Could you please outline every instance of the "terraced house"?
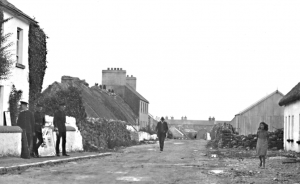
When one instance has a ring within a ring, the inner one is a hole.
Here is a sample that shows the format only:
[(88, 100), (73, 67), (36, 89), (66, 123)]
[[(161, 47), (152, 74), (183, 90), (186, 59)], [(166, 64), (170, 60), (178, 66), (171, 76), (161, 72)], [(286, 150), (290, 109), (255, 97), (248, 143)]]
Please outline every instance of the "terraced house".
[(136, 122), (139, 126), (141, 128), (148, 126), (149, 124), (148, 114), (149, 110), (149, 101), (136, 91), (136, 81), (137, 81), (136, 77), (132, 76), (126, 75), (126, 71), (121, 68), (109, 68), (106, 70), (102, 70), (102, 85), (106, 87), (107, 90), (112, 90), (123, 98), (124, 100), (129, 106), (138, 118), (137, 117)]
[(13, 44), (11, 48), (9, 48), (10, 52), (15, 63), (11, 69), (10, 77), (6, 80), (0, 80), (0, 126), (5, 125), (5, 121), (4, 114), (9, 111), (9, 96), (13, 85), (19, 90), (23, 91), (22, 99), (28, 101), (29, 94), (29, 84), (28, 80), (29, 76), (29, 67), (28, 63), (29, 59), (28, 51), (29, 47), (29, 32), (30, 24), (37, 24), (37, 21), (36, 21), (24, 13), (12, 4), (5, 0), (0, 0), (1, 13), (4, 20), (9, 18), (13, 18), (7, 22), (2, 26), (3, 34), (4, 35), (11, 33), (12, 34), (9, 38), (7, 42)]

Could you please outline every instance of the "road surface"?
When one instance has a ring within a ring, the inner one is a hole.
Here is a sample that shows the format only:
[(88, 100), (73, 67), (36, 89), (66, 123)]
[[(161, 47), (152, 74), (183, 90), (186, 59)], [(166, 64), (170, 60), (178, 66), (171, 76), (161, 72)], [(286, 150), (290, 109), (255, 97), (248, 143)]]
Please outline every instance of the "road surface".
[(165, 142), (165, 148), (163, 152), (159, 151), (158, 144), (151, 144), (129, 147), (115, 153), (111, 156), (96, 159), (84, 160), (53, 166), (46, 166), (39, 168), (31, 168), (21, 173), (12, 174), (8, 174), (0, 176), (0, 183), (18, 183), (22, 184), (27, 183), (101, 183), (107, 184), (122, 183), (160, 183), (167, 184), (180, 183), (185, 184), (201, 183), (205, 184), (222, 183), (234, 183), (232, 179), (231, 175), (218, 175), (226, 168), (226, 164), (219, 159), (205, 156), (206, 152), (205, 146), (207, 141), (201, 140), (169, 140)]

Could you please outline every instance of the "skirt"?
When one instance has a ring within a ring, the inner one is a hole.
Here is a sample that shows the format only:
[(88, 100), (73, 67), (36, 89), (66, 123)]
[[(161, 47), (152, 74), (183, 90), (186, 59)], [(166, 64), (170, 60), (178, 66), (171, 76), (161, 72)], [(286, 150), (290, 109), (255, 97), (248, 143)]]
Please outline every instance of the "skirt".
[(256, 151), (258, 156), (266, 156), (268, 147), (268, 143), (267, 139), (258, 139), (257, 142)]

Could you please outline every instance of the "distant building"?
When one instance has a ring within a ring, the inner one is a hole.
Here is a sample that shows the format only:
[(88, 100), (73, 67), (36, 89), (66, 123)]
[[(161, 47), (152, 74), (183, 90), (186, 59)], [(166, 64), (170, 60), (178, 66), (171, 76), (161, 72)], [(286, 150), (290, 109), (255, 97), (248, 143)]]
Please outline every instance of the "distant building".
[(236, 130), (240, 135), (244, 135), (253, 134), (257, 133), (257, 128), (258, 130), (259, 123), (263, 121), (269, 125), (269, 131), (275, 131), (276, 129), (283, 128), (283, 111), (284, 109), (278, 105), (278, 103), (284, 95), (280, 92), (277, 90), (272, 93), (266, 96), (239, 113), (235, 115), (235, 116), (231, 122), (230, 122)]
[(298, 152), (300, 152), (300, 83), (298, 83), (295, 87), (282, 98), (279, 103), (280, 106), (284, 106), (284, 146), (285, 150), (289, 151), (290, 150)]
[(140, 126), (142, 129), (142, 127), (146, 127), (148, 124), (149, 101), (147, 100), (140, 94), (136, 91), (136, 81), (137, 81), (136, 77), (126, 75), (126, 71), (121, 68), (109, 68), (106, 70), (102, 70), (102, 85), (106, 87), (107, 90), (110, 89), (114, 90), (114, 92), (121, 96), (124, 100), (126, 102), (136, 115), (138, 117), (137, 122)]
[(149, 124), (148, 125), (150, 129), (155, 130), (156, 126), (158, 122), (151, 114), (148, 114), (148, 122)]
[(214, 117), (209, 117), (208, 120), (190, 120), (185, 116), (183, 117), (180, 118), (182, 119), (174, 119), (174, 117), (171, 117), (169, 120), (169, 117), (165, 117), (166, 121), (170, 127), (174, 127), (186, 135), (189, 133), (194, 132), (192, 133), (197, 134), (197, 139), (203, 138), (204, 139), (206, 133), (211, 131), (212, 127), (216, 124), (223, 123), (229, 123), (229, 121), (216, 121)]
[(9, 96), (13, 85), (15, 85), (16, 89), (23, 91), (22, 100), (28, 101), (29, 95), (29, 86), (28, 77), (29, 70), (28, 59), (29, 39), (28, 37), (30, 24), (38, 24), (35, 20), (31, 18), (6, 0), (0, 0), (0, 6), (3, 11), (3, 19), (14, 18), (3, 24), (3, 31), (4, 35), (12, 32), (12, 36), (7, 40), (7, 43), (13, 42), (13, 46), (9, 50), (12, 55), (12, 59), (16, 61), (14, 65), (11, 70), (11, 77), (7, 80), (0, 80), (0, 126), (4, 126), (4, 111), (9, 111)]

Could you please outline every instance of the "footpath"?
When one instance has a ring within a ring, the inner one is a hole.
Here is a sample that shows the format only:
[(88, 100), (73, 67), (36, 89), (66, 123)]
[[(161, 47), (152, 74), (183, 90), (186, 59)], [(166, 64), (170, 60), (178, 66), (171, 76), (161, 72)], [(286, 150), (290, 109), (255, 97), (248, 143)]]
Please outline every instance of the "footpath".
[(34, 158), (26, 159), (25, 159), (17, 157), (1, 157), (0, 160), (0, 175), (2, 174), (6, 174), (25, 170), (32, 167), (41, 167), (43, 166), (60, 164), (64, 163), (86, 159), (96, 158), (113, 155), (112, 154), (111, 152), (102, 153), (96, 152), (70, 152), (72, 153), (67, 153), (71, 155), (69, 156), (62, 156), (56, 157), (58, 156)]

